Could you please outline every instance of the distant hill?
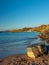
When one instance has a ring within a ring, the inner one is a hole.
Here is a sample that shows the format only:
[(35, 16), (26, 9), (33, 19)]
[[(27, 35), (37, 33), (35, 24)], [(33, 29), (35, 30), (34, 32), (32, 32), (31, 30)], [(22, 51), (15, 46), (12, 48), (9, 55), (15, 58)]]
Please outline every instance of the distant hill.
[(33, 31), (41, 32), (45, 31), (48, 27), (49, 29), (49, 25), (42, 25), (38, 27), (32, 27), (19, 29), (7, 30), (5, 31), (12, 32), (30, 32), (28, 31), (35, 32)]
[(6, 30), (9, 32), (26, 32), (32, 29), (33, 28), (24, 28), (20, 29), (16, 29), (12, 30)]

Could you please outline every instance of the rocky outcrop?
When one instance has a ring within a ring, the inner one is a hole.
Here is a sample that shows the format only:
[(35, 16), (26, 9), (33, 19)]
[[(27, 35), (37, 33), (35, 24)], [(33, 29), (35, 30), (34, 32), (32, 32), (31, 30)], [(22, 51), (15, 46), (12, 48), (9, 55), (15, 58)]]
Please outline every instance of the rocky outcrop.
[(42, 25), (38, 27), (33, 27), (32, 29), (32, 33), (34, 31), (40, 32), (43, 32), (47, 26), (48, 25)]
[(41, 30), (40, 34), (41, 32), (40, 37), (44, 40), (46, 40), (49, 44), (49, 25), (47, 25), (46, 28), (43, 29), (44, 31)]
[(29, 57), (34, 59), (41, 56), (46, 55), (48, 54), (49, 50), (48, 48), (47, 50), (47, 46), (45, 44), (42, 44), (38, 45), (32, 45), (27, 48), (27, 54)]

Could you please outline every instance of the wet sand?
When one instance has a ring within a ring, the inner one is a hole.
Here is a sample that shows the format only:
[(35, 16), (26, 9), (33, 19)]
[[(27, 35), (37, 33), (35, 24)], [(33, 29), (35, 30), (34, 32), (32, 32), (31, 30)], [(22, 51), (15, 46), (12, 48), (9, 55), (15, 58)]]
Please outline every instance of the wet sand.
[(7, 57), (3, 59), (0, 59), (0, 65), (49, 65), (49, 53), (48, 55), (39, 57), (34, 59), (29, 58), (27, 55), (15, 55)]

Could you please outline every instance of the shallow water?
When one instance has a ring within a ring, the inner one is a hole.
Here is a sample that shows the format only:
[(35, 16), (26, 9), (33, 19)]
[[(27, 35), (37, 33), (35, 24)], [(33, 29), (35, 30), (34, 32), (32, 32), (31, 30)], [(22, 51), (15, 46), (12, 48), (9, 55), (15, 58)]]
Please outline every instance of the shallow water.
[(32, 44), (39, 43), (41, 40), (38, 38), (39, 32), (21, 32), (17, 33), (7, 32), (3, 32), (1, 33), (0, 34), (0, 58), (3, 58), (11, 55), (20, 54), (26, 54), (27, 50), (26, 51), (27, 46), (31, 45)]

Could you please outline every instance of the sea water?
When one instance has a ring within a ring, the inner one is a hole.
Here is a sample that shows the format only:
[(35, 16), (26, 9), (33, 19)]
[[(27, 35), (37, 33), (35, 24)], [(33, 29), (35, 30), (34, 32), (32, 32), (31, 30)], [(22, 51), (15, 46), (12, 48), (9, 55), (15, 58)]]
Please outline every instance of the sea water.
[(0, 58), (2, 58), (13, 55), (18, 54), (26, 54), (27, 50), (26, 50), (29, 45), (40, 42), (41, 41), (38, 36), (39, 36), (40, 33), (38, 32), (0, 32)]

